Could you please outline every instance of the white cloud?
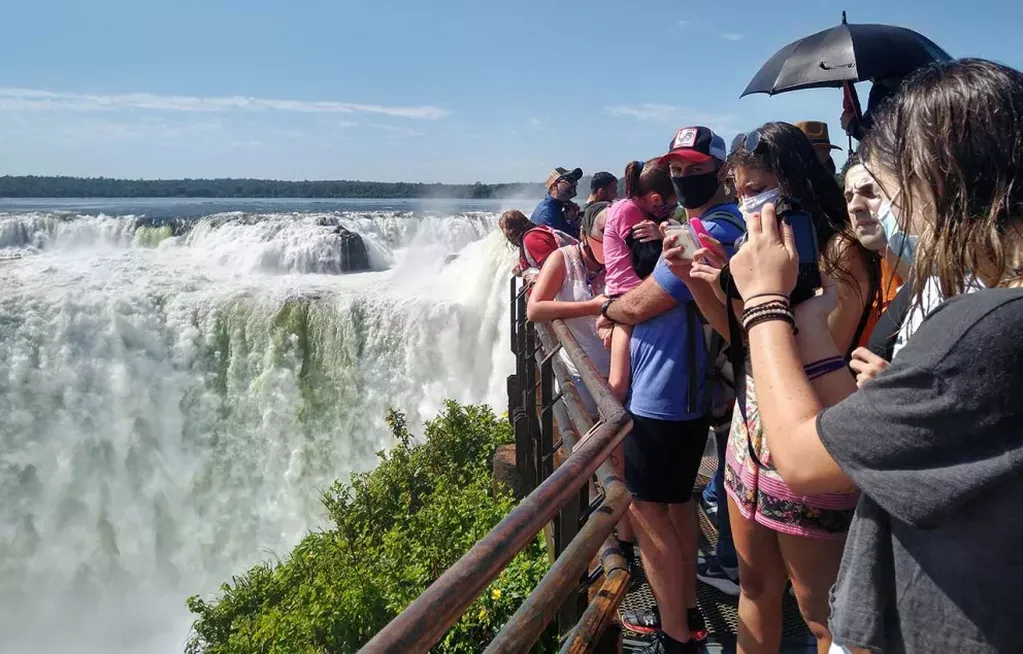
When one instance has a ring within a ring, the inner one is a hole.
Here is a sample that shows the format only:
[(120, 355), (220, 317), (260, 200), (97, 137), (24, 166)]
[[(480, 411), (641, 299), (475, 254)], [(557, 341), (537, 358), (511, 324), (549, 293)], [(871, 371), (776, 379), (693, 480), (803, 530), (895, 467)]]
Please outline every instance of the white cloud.
[(678, 20), (677, 23), (680, 27), (688, 27), (692, 22), (688, 20)]
[(717, 129), (723, 129), (734, 120), (734, 116), (723, 114), (716, 114), (700, 111), (685, 107), (653, 103), (646, 103), (635, 105), (619, 105), (605, 108), (606, 112), (614, 116), (632, 118), (644, 122), (669, 123), (675, 126), (690, 125), (705, 125)]
[(739, 41), (743, 39), (743, 35), (739, 33), (727, 32), (725, 33), (721, 33), (720, 36), (725, 39), (731, 41)]
[(531, 117), (529, 122), (530, 126), (534, 127), (538, 127), (542, 125), (543, 121), (539, 118), (535, 117)]
[(452, 112), (436, 106), (388, 106), (341, 102), (268, 99), (239, 96), (212, 97), (161, 95), (146, 93), (108, 94), (89, 94), (13, 88), (0, 88), (0, 111), (96, 111), (130, 109), (180, 112), (273, 111), (312, 113), (340, 113), (344, 114), (363, 113), (415, 119), (434, 120), (448, 116)]

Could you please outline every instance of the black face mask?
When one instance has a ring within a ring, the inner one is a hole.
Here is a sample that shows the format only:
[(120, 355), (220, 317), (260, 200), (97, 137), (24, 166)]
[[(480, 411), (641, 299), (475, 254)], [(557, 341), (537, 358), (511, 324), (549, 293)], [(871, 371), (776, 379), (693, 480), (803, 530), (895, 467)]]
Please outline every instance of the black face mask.
[(718, 178), (718, 171), (712, 171), (707, 173), (695, 175), (672, 177), (672, 182), (681, 205), (688, 209), (695, 209), (706, 205), (716, 193), (720, 185)]

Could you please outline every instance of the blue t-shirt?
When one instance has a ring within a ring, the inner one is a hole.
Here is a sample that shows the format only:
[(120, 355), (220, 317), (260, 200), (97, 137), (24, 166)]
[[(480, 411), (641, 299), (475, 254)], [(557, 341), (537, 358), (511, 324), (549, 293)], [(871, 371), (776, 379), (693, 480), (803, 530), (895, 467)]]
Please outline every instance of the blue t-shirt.
[[(647, 418), (672, 421), (682, 421), (700, 418), (707, 413), (706, 391), (708, 357), (703, 328), (692, 296), (687, 286), (669, 270), (662, 256), (653, 273), (653, 277), (660, 287), (677, 302), (677, 306), (650, 320), (634, 327), (630, 344), (632, 376), (626, 408), (633, 414)], [(709, 234), (725, 245), (730, 257), (733, 252), (732, 243), (745, 231), (738, 226), (745, 224), (735, 204), (727, 204), (709, 208), (701, 220)], [(696, 396), (689, 402), (691, 369), (696, 371)], [(723, 212), (731, 214), (734, 222), (713, 218)]]
[(549, 195), (547, 195), (536, 207), (530, 218), (531, 222), (538, 225), (545, 225), (568, 234), (577, 239), (579, 238), (579, 225), (568, 221), (564, 216), (564, 204)]

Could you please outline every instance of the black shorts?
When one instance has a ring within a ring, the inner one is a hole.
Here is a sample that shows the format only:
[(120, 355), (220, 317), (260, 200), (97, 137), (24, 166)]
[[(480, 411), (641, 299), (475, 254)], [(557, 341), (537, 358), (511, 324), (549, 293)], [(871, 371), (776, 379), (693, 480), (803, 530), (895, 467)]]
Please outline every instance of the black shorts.
[(686, 421), (667, 421), (632, 415), (633, 429), (625, 440), (625, 485), (637, 500), (667, 504), (682, 504), (692, 500), (695, 482), (705, 449), (709, 430), (709, 417)]

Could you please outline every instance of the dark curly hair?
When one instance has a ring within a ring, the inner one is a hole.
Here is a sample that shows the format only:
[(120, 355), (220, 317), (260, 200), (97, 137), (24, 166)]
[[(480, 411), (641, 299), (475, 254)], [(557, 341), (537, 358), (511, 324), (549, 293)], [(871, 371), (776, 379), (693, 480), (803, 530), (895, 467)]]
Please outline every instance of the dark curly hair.
[(738, 167), (749, 167), (770, 172), (777, 178), (781, 194), (797, 203), (812, 216), (817, 235), (823, 272), (858, 290), (859, 286), (850, 270), (844, 267), (829, 247), (834, 239), (839, 238), (853, 248), (864, 263), (870, 277), (871, 294), (877, 294), (880, 274), (875, 255), (861, 246), (855, 237), (843, 192), (834, 175), (818, 159), (812, 144), (806, 134), (792, 124), (781, 122), (769, 122), (758, 128), (759, 144), (753, 152), (741, 145), (734, 147), (726, 162), (728, 175)]

